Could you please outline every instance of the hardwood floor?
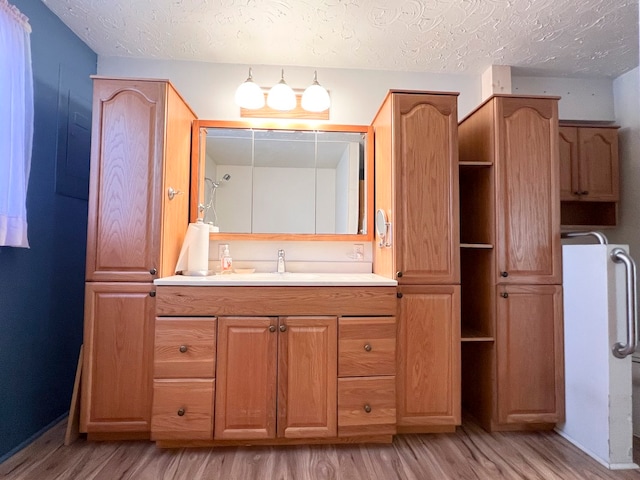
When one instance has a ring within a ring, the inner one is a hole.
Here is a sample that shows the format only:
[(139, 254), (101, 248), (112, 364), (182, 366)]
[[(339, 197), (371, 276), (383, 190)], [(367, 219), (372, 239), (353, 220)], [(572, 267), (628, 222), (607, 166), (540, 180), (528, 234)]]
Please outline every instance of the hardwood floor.
[(391, 445), (307, 446), (283, 447), (226, 447), (214, 449), (190, 449), (164, 450), (147, 441), (125, 442), (91, 442), (81, 439), (67, 447), (63, 445), (66, 424), (64, 420), (27, 447), (0, 465), (0, 478), (8, 480), (52, 480), (56, 479), (103, 480), (129, 479), (136, 480), (277, 480), (343, 479), (348, 480), (384, 480), (405, 479), (409, 480), (478, 479), (565, 479), (569, 480), (604, 479), (640, 479), (640, 470), (609, 471), (555, 433), (551, 432), (489, 434), (468, 420), (455, 433), (427, 435), (398, 435)]

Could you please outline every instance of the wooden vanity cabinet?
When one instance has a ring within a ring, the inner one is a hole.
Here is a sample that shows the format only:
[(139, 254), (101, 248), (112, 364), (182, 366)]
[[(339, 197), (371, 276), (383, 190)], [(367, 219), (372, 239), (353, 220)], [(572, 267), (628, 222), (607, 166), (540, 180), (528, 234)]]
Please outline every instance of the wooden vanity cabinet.
[[(176, 325), (182, 320), (187, 325), (202, 316), (215, 316), (217, 321), (215, 373), (207, 377), (210, 353), (183, 365), (198, 373), (199, 378), (155, 379), (153, 392), (167, 391), (167, 398), (177, 398), (178, 386), (196, 395), (191, 410), (198, 414), (191, 424), (175, 415), (181, 406), (170, 401), (165, 411), (163, 398), (157, 410), (155, 395), (152, 426), (158, 425), (158, 435), (152, 430), (153, 438), (163, 447), (246, 444), (346, 443), (363, 439), (369, 442), (390, 442), (396, 430), (395, 349), (395, 319), (397, 300), (395, 287), (225, 287), (157, 286), (156, 331), (163, 328), (161, 324)], [(160, 370), (174, 376), (177, 365), (167, 365), (166, 355), (159, 355), (171, 342), (162, 342), (156, 334), (156, 378)], [(209, 398), (204, 391), (210, 392), (214, 399), (210, 410), (203, 410)], [(189, 416), (189, 403), (185, 404), (184, 420)], [(173, 355), (179, 357), (177, 344), (174, 340)], [(210, 433), (203, 428), (207, 422), (212, 427)], [(203, 385), (203, 380), (211, 380), (210, 386)], [(170, 425), (185, 427), (171, 430)]]
[(599, 227), (611, 227), (617, 225), (617, 208), (619, 200), (619, 177), (618, 126), (585, 124), (564, 121), (560, 123), (559, 134), (560, 170), (561, 222), (564, 227), (572, 228)]
[(219, 317), (219, 369), (215, 413), (215, 439), (226, 440), (235, 439), (313, 438), (335, 437), (337, 433), (336, 406), (337, 317), (303, 316), (279, 317)]
[(462, 406), (488, 430), (507, 430), (549, 428), (564, 418), (561, 261), (557, 97), (535, 97), (508, 95), (493, 95), (463, 120), (459, 126), (461, 183), (462, 309)]
[(424, 432), (453, 431), (460, 422), (460, 292), (459, 195), (457, 93), (402, 91), (392, 90), (387, 95), (373, 121), (375, 148), (375, 209), (384, 211), (390, 224), (390, 235), (382, 244), (378, 239), (373, 242), (373, 272), (398, 280), (399, 302), (397, 349), (397, 412), (398, 432)]
[[(89, 433), (89, 438), (99, 438), (101, 434), (125, 438), (148, 437), (150, 428), (152, 366), (149, 345), (153, 338), (153, 296), (155, 278), (173, 274), (188, 222), (188, 198), (190, 167), (191, 124), (196, 116), (169, 82), (162, 80), (146, 80), (94, 77), (92, 135), (86, 269), (86, 300), (80, 431)], [(139, 293), (134, 301), (131, 291), (133, 287)], [(107, 301), (114, 307), (101, 308)], [(171, 188), (177, 194), (168, 195)], [(133, 328), (136, 334), (127, 336)]]

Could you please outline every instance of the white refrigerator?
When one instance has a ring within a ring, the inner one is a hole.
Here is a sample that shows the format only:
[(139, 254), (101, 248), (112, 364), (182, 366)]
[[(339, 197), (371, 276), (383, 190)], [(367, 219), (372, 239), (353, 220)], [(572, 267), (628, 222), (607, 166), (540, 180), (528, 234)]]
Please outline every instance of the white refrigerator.
[(595, 233), (605, 244), (563, 245), (563, 272), (566, 421), (555, 428), (560, 434), (606, 467), (612, 469), (638, 468), (633, 459), (632, 382), (632, 357), (637, 343), (636, 326), (636, 264), (629, 255), (627, 245), (607, 245), (605, 237)]

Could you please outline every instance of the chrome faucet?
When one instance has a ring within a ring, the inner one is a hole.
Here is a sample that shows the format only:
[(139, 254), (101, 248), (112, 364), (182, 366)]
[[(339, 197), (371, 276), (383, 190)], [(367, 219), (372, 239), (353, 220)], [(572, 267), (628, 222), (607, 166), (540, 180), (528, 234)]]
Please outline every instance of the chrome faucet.
[(277, 273), (284, 273), (286, 272), (285, 261), (285, 252), (283, 249), (279, 249), (278, 252), (277, 269)]

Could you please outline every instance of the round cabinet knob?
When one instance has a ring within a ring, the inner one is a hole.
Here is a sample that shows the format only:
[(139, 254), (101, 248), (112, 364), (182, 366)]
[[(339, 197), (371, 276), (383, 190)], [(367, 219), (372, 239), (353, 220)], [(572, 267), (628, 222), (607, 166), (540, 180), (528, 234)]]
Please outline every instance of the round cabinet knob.
[(509, 272), (504, 271), (500, 272), (500, 274), (501, 276), (507, 278), (509, 274), (507, 273)]
[(371, 406), (369, 404), (365, 404), (363, 408), (366, 413), (370, 413), (372, 410)]
[(282, 326), (281, 324), (279, 328), (280, 332), (285, 332), (287, 330), (287, 326), (283, 324)]
[(372, 346), (368, 343), (364, 345), (364, 350), (368, 352), (370, 352), (372, 350)]
[(580, 195), (587, 195), (590, 193), (587, 191), (582, 191), (581, 190)]
[(503, 292), (502, 294), (501, 292), (501, 297), (506, 298), (504, 299), (508, 298), (509, 294), (507, 292)]
[(149, 271), (150, 274), (152, 275), (156, 275), (157, 273), (157, 269), (155, 268), (151, 268)]
[(274, 332), (276, 331), (276, 326), (274, 325), (270, 325), (269, 327), (269, 331), (273, 333)]
[(396, 274), (398, 278), (401, 278), (403, 276), (403, 272), (402, 271), (398, 271)]
[(177, 415), (180, 416), (184, 416), (185, 414), (185, 410), (184, 408), (180, 408), (177, 412)]
[(397, 298), (402, 298), (403, 296), (402, 292), (397, 292)]
[(186, 353), (188, 351), (188, 347), (186, 345), (182, 345), (179, 347), (179, 351), (182, 353)]
[(154, 297), (156, 296), (156, 291), (150, 291), (149, 294), (149, 296)]

